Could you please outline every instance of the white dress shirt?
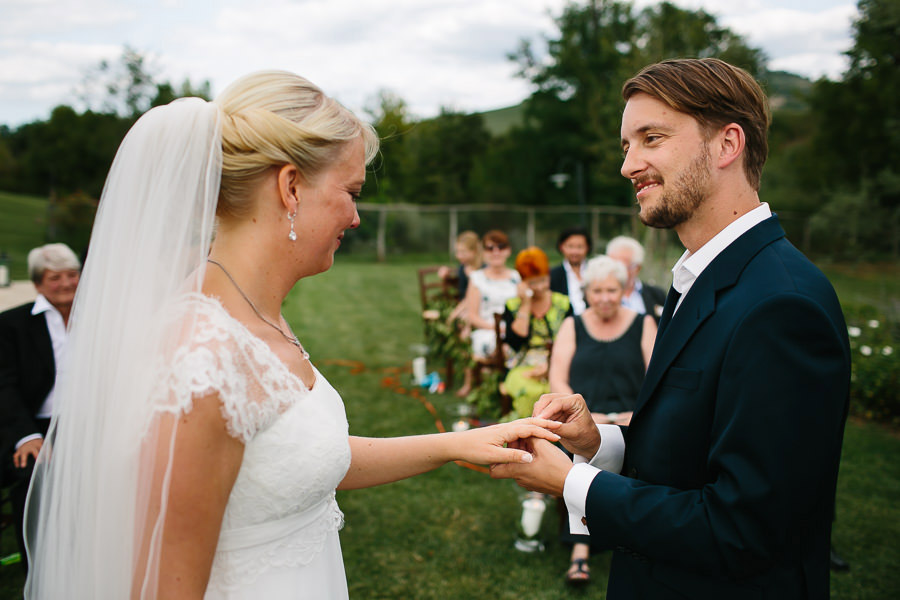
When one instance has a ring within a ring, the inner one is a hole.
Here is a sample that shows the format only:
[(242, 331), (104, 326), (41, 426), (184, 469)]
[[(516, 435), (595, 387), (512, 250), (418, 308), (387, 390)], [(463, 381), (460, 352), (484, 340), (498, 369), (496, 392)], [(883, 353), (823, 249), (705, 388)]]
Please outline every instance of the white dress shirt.
[[(586, 308), (586, 304), (582, 288), (582, 281), (574, 271), (574, 270), (567, 260), (563, 260), (563, 267), (566, 274), (567, 282), (568, 294), (574, 315), (580, 315)], [(582, 268), (584, 267), (584, 263), (582, 263)]]
[(771, 211), (767, 203), (761, 203), (759, 206), (738, 218), (723, 229), (693, 254), (687, 249), (672, 269), (674, 289), (681, 294), (675, 309), (676, 311), (692, 286), (694, 282), (710, 263), (727, 247), (750, 229), (771, 216)]
[(641, 294), (642, 290), (642, 282), (636, 278), (632, 292), (628, 296), (623, 295), (621, 305), (636, 312), (640, 315), (647, 314), (647, 309)]
[[(614, 425), (597, 425), (601, 435), (601, 445), (596, 455), (589, 462), (581, 457), (575, 456), (575, 465), (568, 474), (564, 486), (564, 497), (569, 514), (570, 531), (574, 534), (589, 534), (588, 528), (582, 522), (585, 511), (588, 490), (593, 479), (600, 470), (608, 470), (618, 474), (623, 466), (625, 445), (621, 429)], [(724, 249), (753, 227), (771, 216), (771, 211), (767, 203), (762, 204), (738, 218), (723, 229), (693, 254), (687, 249), (673, 268), (673, 286), (681, 295), (676, 306), (676, 311), (698, 277)]]
[[(67, 330), (61, 313), (42, 295), (38, 294), (35, 300), (31, 313), (33, 315), (43, 314), (46, 321), (51, 341), (57, 373), (64, 359), (67, 336)], [(55, 385), (51, 389), (35, 417), (49, 419), (52, 414)], [(37, 433), (26, 436), (16, 443), (16, 450), (23, 444), (34, 439), (40, 439), (42, 434)]]

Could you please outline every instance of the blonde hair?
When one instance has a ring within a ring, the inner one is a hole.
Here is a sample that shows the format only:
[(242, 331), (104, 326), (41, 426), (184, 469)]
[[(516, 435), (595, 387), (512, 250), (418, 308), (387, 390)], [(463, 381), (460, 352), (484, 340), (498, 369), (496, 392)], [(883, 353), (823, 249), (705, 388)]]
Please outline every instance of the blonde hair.
[(459, 244), (474, 254), (469, 266), (476, 268), (479, 268), (483, 262), (482, 253), (481, 239), (479, 235), (473, 231), (466, 230), (459, 234), (456, 241)]
[(306, 79), (287, 71), (262, 71), (245, 76), (231, 84), (214, 100), (224, 114), (222, 129), (223, 163), (217, 213), (221, 216), (242, 216), (249, 210), (247, 200), (258, 181), (270, 168), (290, 164), (295, 165), (307, 181), (313, 181), (335, 158), (348, 142), (361, 137), (365, 145), (365, 155), (367, 165), (377, 154), (379, 142), (374, 129)]

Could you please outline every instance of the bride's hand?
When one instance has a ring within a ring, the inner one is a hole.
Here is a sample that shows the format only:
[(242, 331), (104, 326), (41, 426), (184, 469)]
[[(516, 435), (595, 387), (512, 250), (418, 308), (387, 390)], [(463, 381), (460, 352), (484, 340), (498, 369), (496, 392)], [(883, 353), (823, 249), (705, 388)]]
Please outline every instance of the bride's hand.
[(455, 451), (456, 459), (478, 464), (521, 463), (529, 463), (534, 459), (527, 449), (530, 445), (522, 442), (531, 438), (539, 438), (554, 442), (560, 440), (559, 436), (550, 430), (558, 428), (562, 424), (551, 420), (535, 418), (527, 418), (508, 423), (473, 429), (451, 434), (456, 437)]

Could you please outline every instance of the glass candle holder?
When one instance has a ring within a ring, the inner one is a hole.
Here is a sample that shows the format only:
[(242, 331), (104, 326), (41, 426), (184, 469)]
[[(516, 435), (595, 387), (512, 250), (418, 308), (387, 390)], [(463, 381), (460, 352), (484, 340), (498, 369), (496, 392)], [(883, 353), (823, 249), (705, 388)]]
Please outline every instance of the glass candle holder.
[(517, 537), (514, 546), (517, 550), (530, 553), (543, 551), (545, 547), (541, 537), (541, 528), (547, 504), (545, 495), (535, 492), (528, 492), (522, 496), (521, 505), (521, 515), (517, 523)]
[(454, 412), (456, 417), (451, 427), (453, 431), (464, 431), (471, 428), (470, 419), (472, 412), (472, 407), (466, 403), (461, 403), (456, 405)]

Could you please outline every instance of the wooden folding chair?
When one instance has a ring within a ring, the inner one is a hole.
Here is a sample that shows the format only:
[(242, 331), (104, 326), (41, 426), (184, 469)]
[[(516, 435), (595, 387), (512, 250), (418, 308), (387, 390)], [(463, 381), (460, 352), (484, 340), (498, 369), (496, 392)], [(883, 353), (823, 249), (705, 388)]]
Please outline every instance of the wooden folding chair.
[[(451, 277), (443, 278), (439, 276), (440, 266), (431, 266), (418, 269), (418, 278), (420, 298), (422, 309), (423, 324), (427, 336), (429, 323), (442, 318), (441, 307), (449, 304), (454, 306), (459, 302), (458, 291), (458, 280), (454, 272)], [(447, 389), (452, 386), (455, 373), (455, 367), (453, 358), (448, 356), (445, 360), (445, 376)]]

